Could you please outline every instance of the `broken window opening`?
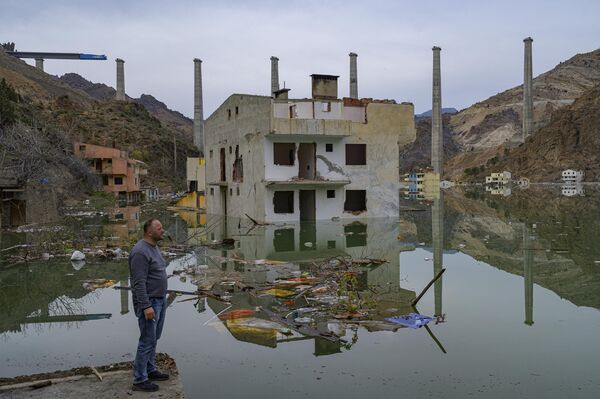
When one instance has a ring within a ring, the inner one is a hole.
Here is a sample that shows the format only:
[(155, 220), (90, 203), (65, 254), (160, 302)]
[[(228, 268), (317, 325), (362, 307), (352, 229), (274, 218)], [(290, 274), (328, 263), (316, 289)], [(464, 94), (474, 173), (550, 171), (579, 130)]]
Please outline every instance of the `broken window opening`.
[(213, 196), (214, 196), (214, 188), (211, 187), (210, 190), (210, 195)]
[(366, 190), (346, 190), (346, 198), (344, 204), (344, 211), (349, 212), (362, 212), (367, 210), (366, 203)]
[(327, 190), (327, 198), (335, 198), (335, 190)]
[(289, 115), (290, 119), (297, 118), (297, 110), (296, 105), (291, 105), (289, 108)]
[(240, 190), (239, 185), (237, 188), (236, 186), (237, 196), (240, 196)]
[(209, 153), (209, 158), (212, 159), (213, 157), (213, 150), (210, 150)]
[(366, 144), (346, 144), (346, 165), (366, 165)]
[(102, 178), (102, 184), (105, 186), (109, 184), (109, 179), (107, 175), (103, 175)]
[(235, 114), (238, 115), (239, 113), (239, 108), (237, 105), (235, 108)]
[(231, 118), (231, 109), (228, 109), (228, 120), (232, 119)]
[(333, 152), (333, 144), (331, 143), (327, 143), (326, 146), (326, 152)]
[(294, 213), (294, 191), (275, 191), (273, 199), (274, 209), (274, 213), (279, 214), (285, 214)]
[(289, 166), (293, 166), (295, 162), (295, 157), (296, 147), (295, 143), (273, 143), (274, 161), (274, 165)]
[(322, 112), (331, 112), (331, 102), (325, 102), (321, 103), (322, 107)]
[(117, 185), (122, 185), (123, 183), (123, 178), (121, 177), (114, 177), (114, 184)]

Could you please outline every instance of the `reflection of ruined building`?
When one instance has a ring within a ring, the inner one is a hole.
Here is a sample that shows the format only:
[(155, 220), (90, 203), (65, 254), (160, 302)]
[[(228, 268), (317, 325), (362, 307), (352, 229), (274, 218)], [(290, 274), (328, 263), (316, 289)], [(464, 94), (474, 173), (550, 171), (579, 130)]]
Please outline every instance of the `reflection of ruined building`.
[[(314, 269), (314, 262), (335, 258), (355, 259), (367, 257), (383, 258), (389, 261), (376, 267), (365, 267), (357, 277), (361, 291), (366, 295), (375, 295), (377, 303), (374, 313), (369, 316), (370, 320), (382, 321), (385, 317), (412, 312), (409, 304), (415, 297), (415, 292), (400, 288), (400, 248), (395, 240), (388, 238), (398, 236), (397, 219), (372, 219), (367, 223), (334, 221), (289, 223), (284, 226), (264, 226), (264, 234), (241, 235), (233, 234), (240, 239), (232, 250), (209, 250), (209, 255), (217, 255), (222, 258), (208, 258), (210, 266), (226, 271), (244, 272), (243, 282), (259, 285), (266, 282), (272, 282), (283, 275), (289, 275), (290, 271), (297, 273)], [(263, 323), (259, 320), (252, 319), (241, 323), (222, 320), (223, 324), (237, 340), (264, 346), (275, 347), (285, 342), (314, 339), (314, 356), (337, 353), (341, 350), (339, 342), (329, 342), (322, 339), (295, 335), (285, 336), (280, 331), (283, 327), (266, 323), (259, 328), (253, 328)], [(246, 293), (236, 292), (232, 301), (235, 305), (233, 309), (253, 309), (257, 306), (269, 308), (278, 305), (278, 300), (271, 296), (250, 296)], [(287, 273), (280, 264), (276, 267), (259, 267), (225, 258), (233, 255), (244, 260), (265, 259), (288, 262)], [(216, 313), (225, 309), (227, 305), (215, 300), (207, 299), (208, 306)], [(316, 319), (319, 330), (330, 328), (328, 321)], [(222, 238), (221, 226), (215, 226), (213, 240)], [(227, 230), (234, 231), (239, 221), (230, 220)], [(375, 323), (365, 327), (371, 331), (377, 331), (380, 327)], [(253, 315), (258, 318), (265, 316)]]
[[(110, 208), (108, 211), (108, 224), (103, 225), (103, 232), (106, 237), (116, 238), (125, 241), (138, 234), (140, 223), (140, 206), (126, 206), (128, 207)], [(117, 242), (112, 242), (112, 244), (120, 244)]]
[(440, 188), (440, 176), (438, 173), (434, 173), (431, 169), (426, 169), (412, 172), (403, 176), (403, 180), (407, 185), (404, 189), (404, 198), (412, 200), (423, 199), (430, 199), (439, 198)]
[(47, 179), (43, 179), (37, 183), (29, 182), (27, 185), (19, 181), (13, 174), (6, 170), (0, 171), (0, 228), (15, 227), (32, 223), (40, 223), (53, 222), (59, 218), (59, 214), (58, 210), (59, 206), (57, 196), (51, 185), (49, 185)]
[(508, 184), (511, 180), (511, 173), (507, 171), (503, 171), (505, 172), (492, 173), (490, 176), (486, 176), (486, 177), (485, 181), (486, 185), (495, 185), (499, 186)]
[(561, 188), (561, 194), (564, 196), (569, 196), (567, 197), (576, 196), (584, 196), (585, 194), (582, 183), (565, 183)]
[(338, 99), (337, 76), (323, 75), (312, 75), (312, 99), (297, 100), (278, 97), (233, 94), (205, 121), (207, 200), (209, 213), (241, 217), (246, 214), (259, 221), (288, 221), (362, 217), (397, 216), (399, 184), (399, 146), (413, 141), (415, 137), (413, 104), (345, 98)]
[(145, 163), (137, 160), (128, 158), (128, 153), (115, 148), (108, 147), (78, 142), (74, 142), (74, 151), (75, 155), (83, 159), (87, 160), (90, 166), (96, 173), (102, 177), (103, 190), (107, 192), (112, 192), (121, 199), (129, 201), (137, 201), (141, 200), (140, 182), (140, 175), (148, 174)]

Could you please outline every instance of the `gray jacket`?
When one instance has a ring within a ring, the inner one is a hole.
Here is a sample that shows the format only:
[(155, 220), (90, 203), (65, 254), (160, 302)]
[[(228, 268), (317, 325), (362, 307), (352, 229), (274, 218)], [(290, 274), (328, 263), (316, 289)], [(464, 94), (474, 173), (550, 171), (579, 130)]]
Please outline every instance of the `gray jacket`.
[(128, 260), (133, 298), (134, 310), (143, 310), (151, 306), (150, 298), (164, 298), (167, 293), (167, 284), (166, 263), (161, 254), (160, 248), (156, 245), (152, 245), (143, 240), (139, 240), (131, 251)]

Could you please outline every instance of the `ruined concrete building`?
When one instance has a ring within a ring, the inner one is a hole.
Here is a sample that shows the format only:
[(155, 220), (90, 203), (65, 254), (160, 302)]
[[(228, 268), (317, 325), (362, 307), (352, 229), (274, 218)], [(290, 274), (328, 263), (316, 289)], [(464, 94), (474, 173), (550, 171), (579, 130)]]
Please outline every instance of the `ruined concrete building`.
[(393, 101), (379, 101), (370, 99), (338, 98), (338, 76), (326, 75), (312, 75), (312, 99), (288, 99), (288, 89), (274, 91), (273, 96), (233, 94), (205, 121), (205, 129), (207, 206), (210, 213), (243, 218), (247, 215), (258, 221), (282, 221), (319, 220), (332, 218), (397, 217), (399, 209), (399, 148), (415, 140), (414, 109), (411, 103), (398, 104)]

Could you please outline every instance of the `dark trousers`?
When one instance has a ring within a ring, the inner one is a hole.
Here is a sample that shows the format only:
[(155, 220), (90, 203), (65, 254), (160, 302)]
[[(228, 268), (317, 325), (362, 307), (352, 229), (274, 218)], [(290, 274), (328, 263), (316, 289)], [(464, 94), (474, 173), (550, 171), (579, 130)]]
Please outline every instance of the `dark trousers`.
[(146, 320), (144, 314), (143, 310), (136, 310), (136, 315), (138, 319), (140, 334), (134, 365), (134, 384), (140, 383), (148, 380), (148, 374), (156, 370), (155, 359), (157, 340), (160, 338), (163, 328), (167, 305), (167, 300), (165, 296), (162, 298), (150, 298), (151, 305), (155, 313), (155, 320)]

